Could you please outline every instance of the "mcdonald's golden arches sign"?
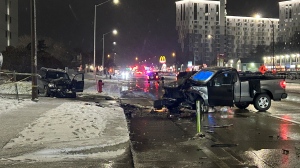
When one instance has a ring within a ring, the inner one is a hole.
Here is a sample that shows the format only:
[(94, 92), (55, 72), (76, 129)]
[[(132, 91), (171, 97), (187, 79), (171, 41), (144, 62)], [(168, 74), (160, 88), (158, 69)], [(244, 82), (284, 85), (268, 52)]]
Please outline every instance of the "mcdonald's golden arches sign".
[(164, 56), (160, 56), (159, 61), (159, 62), (163, 64), (166, 63), (166, 57)]

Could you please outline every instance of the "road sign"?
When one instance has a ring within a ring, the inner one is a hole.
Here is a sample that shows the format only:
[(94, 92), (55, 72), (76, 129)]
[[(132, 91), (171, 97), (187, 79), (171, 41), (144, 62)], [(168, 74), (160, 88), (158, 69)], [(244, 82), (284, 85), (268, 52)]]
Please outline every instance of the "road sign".
[(164, 56), (160, 56), (159, 61), (160, 63), (165, 64), (166, 62), (166, 57)]
[(259, 71), (263, 74), (267, 71), (267, 69), (265, 65), (263, 65), (259, 67)]

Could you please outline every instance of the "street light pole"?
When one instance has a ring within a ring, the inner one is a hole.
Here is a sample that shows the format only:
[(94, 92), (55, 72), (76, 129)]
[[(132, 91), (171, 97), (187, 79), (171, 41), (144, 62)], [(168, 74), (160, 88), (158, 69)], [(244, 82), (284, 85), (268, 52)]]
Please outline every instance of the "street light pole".
[(275, 39), (274, 35), (275, 37), (274, 33), (275, 35), (274, 28), (274, 23), (275, 22), (271, 21), (272, 25), (272, 34), (273, 32), (272, 36), (272, 40), (273, 44), (272, 48), (273, 60), (272, 58), (273, 68), (272, 70), (274, 71), (275, 69), (275, 62), (274, 64), (275, 56), (275, 41), (274, 37)]
[[(105, 34), (103, 34), (102, 41), (103, 39), (102, 44), (103, 42), (103, 47), (102, 60), (102, 74), (104, 71), (104, 54), (105, 42), (104, 37), (105, 39)], [(106, 71), (106, 73), (107, 73), (107, 72)]]
[[(94, 67), (94, 77), (96, 81), (96, 16), (97, 16), (96, 14), (97, 10), (96, 10), (98, 6), (100, 6), (106, 3), (111, 1), (112, 0), (108, 0), (106, 1), (96, 5), (95, 5), (94, 9), (95, 7), (94, 12), (94, 55), (93, 53), (94, 57), (93, 65)], [(117, 4), (120, 2), (117, 0), (113, 0), (115, 4)]]
[(31, 0), (30, 2), (31, 8), (31, 44), (31, 62), (32, 80), (32, 101), (38, 101), (38, 96), (37, 79), (37, 61), (36, 38), (36, 2), (35, 0)]
[(94, 59), (93, 63), (94, 67), (94, 78), (96, 81), (96, 73), (95, 69), (96, 63), (95, 64), (96, 52), (96, 15), (97, 17), (96, 13), (97, 5), (95, 5), (94, 14), (94, 52), (93, 50), (94, 54)]
[(117, 30), (113, 30), (113, 31), (108, 32), (104, 34), (103, 33), (102, 41), (103, 39), (102, 43), (103, 41), (103, 47), (102, 60), (102, 67), (104, 71), (104, 56), (105, 42), (105, 35), (109, 34), (110, 33), (117, 34)]

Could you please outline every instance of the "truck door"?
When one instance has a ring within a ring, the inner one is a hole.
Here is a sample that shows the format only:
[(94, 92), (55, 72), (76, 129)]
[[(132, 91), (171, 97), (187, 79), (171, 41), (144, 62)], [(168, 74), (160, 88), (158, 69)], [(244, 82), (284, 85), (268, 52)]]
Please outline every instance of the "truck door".
[(213, 78), (212, 78), (209, 86), (208, 87), (208, 101), (210, 106), (233, 106), (234, 91), (233, 82), (233, 74), (229, 72), (224, 72), (222, 73), (217, 75)]
[(74, 88), (76, 92), (83, 92), (84, 86), (84, 74), (82, 73), (78, 73), (80, 74), (77, 74), (73, 77), (72, 82), (73, 88)]

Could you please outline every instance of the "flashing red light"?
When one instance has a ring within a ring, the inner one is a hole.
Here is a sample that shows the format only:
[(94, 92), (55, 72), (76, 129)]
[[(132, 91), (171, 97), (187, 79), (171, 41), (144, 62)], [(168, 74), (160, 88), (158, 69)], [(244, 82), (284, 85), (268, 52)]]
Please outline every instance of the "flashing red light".
[(284, 80), (280, 82), (280, 86), (284, 89), (286, 88), (286, 82)]

